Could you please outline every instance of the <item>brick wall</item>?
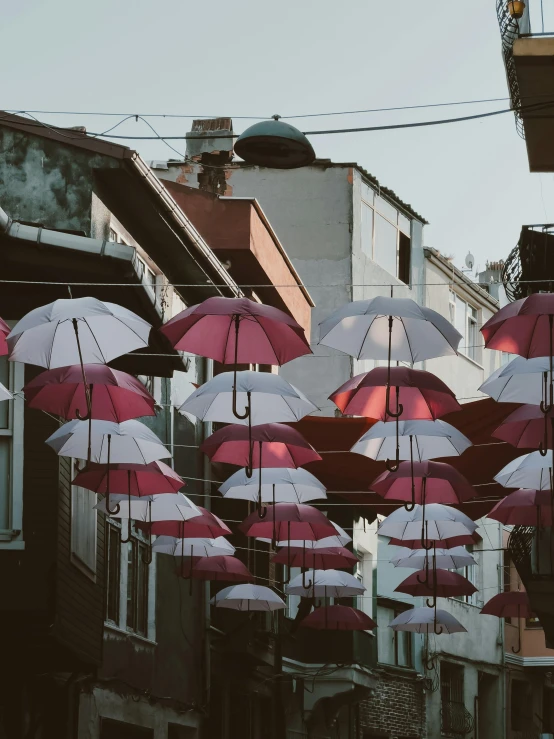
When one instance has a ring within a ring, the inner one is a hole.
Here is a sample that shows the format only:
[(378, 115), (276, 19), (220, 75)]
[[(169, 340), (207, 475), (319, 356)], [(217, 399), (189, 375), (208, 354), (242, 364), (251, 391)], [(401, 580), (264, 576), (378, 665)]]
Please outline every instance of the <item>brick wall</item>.
[(425, 737), (426, 718), (425, 713), (425, 698), (422, 681), (416, 681), (414, 677), (395, 674), (380, 670), (378, 687), (369, 699), (360, 704), (360, 728), (361, 732), (358, 739), (364, 739), (375, 736), (393, 739), (421, 738)]

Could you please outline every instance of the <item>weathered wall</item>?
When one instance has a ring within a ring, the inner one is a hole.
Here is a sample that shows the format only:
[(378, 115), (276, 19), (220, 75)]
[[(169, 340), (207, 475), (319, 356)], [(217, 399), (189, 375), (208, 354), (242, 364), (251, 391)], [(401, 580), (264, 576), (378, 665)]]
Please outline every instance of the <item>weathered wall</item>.
[(422, 681), (415, 682), (412, 677), (406, 677), (393, 671), (380, 670), (378, 686), (371, 698), (360, 704), (360, 722), (361, 732), (358, 739), (364, 739), (373, 735), (388, 737), (392, 739), (412, 737), (425, 737), (426, 707), (424, 686)]

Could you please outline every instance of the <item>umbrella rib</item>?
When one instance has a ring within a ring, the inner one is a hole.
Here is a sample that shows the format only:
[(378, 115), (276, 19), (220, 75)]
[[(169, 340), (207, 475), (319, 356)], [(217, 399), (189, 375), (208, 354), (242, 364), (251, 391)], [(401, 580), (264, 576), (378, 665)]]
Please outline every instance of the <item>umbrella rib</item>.
[(256, 321), (261, 328), (265, 335), (272, 350), (276, 360), (276, 364), (281, 367), (281, 362), (277, 356), (276, 351), (268, 334), (265, 328), (261, 322), (262, 321), (258, 320)]
[(400, 321), (403, 328), (410, 353), (410, 355), (412, 359), (412, 363), (414, 363), (414, 356), (409, 337), (408, 333), (407, 328), (402, 318), (399, 318)]
[[(360, 360), (361, 354), (363, 350), (364, 345), (373, 324), (373, 323), (376, 319), (375, 313), (372, 321), (371, 319), (371, 321), (366, 331), (363, 339), (360, 345), (360, 349), (356, 358), (359, 362)], [(382, 317), (385, 318), (384, 314)]]
[(50, 369), (54, 344), (57, 331), (60, 324), (59, 320), (55, 328), (50, 347), (50, 349), (47, 368)]
[(105, 356), (97, 340), (94, 332), (91, 327), (88, 323), (86, 319), (87, 318), (82, 318), (83, 321), (89, 330), (94, 341), (95, 342), (99, 352), (103, 359), (105, 364), (107, 364), (107, 361)]
[[(225, 340), (223, 348), (222, 363), (225, 364), (225, 358), (227, 354), (227, 349), (229, 344), (229, 340), (232, 327), (235, 319), (232, 313), (229, 323), (228, 327), (227, 336)], [(201, 321), (197, 321), (194, 325), (196, 325)], [(238, 355), (237, 358), (238, 360)]]

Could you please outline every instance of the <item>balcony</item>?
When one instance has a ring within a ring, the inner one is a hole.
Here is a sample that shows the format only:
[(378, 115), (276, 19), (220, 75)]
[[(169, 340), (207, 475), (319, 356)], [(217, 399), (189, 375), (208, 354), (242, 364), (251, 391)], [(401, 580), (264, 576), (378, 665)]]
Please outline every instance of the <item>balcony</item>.
[(303, 629), (294, 635), (285, 636), (283, 647), (283, 657), (306, 664), (332, 664), (351, 665), (355, 664), (367, 668), (376, 667), (376, 638), (367, 632), (358, 632), (340, 631), (332, 632), (332, 639), (329, 632), (321, 632), (308, 629)]
[(502, 279), (508, 299), (512, 301), (524, 298), (533, 293), (554, 291), (554, 224), (535, 225), (523, 226), (518, 242), (507, 258), (502, 270)]
[(515, 111), (518, 132), (526, 140), (530, 172), (554, 172), (554, 0), (526, 0), (525, 10), (520, 20), (510, 16), (508, 0), (497, 0), (496, 5), (502, 41), (502, 50), (512, 105)]

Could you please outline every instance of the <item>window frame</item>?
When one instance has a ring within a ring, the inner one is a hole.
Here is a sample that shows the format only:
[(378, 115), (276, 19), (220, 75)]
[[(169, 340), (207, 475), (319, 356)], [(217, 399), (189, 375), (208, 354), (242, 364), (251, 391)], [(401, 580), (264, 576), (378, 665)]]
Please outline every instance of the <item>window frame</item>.
[[(478, 606), (478, 601), (479, 589), (477, 580), (479, 575), (478, 563), (476, 562), (475, 564), (467, 565), (454, 571), (465, 578), (477, 588), (477, 592), (470, 595), (454, 596), (454, 599), (470, 605)], [(473, 544), (467, 544), (466, 548), (469, 554), (475, 555), (476, 551)]]
[[(7, 550), (21, 550), (25, 548), (23, 525), (23, 509), (24, 449), (24, 420), (25, 406), (22, 391), (25, 381), (25, 364), (18, 362), (7, 362), (9, 373), (8, 388), (14, 395), (13, 399), (1, 402), (8, 403), (8, 427), (0, 430), (0, 436), (11, 438), (11, 444), (9, 457), (10, 465), (8, 477), (8, 492), (9, 528), (0, 530), (0, 549)], [(8, 325), (13, 326), (17, 321), (7, 321)]]
[[(444, 703), (460, 705), (465, 709), (465, 670), (463, 665), (445, 660), (441, 660), (439, 677), (441, 709), (441, 731), (443, 735), (450, 736), (455, 733), (452, 729), (450, 725), (446, 725), (447, 720), (447, 715), (443, 708)], [(460, 679), (456, 685), (451, 678), (449, 686), (445, 686), (446, 681), (443, 677), (443, 669), (446, 668), (450, 671), (450, 678), (455, 677)], [(445, 700), (446, 687), (448, 687), (449, 696)], [(456, 699), (455, 693), (459, 694)]]
[[(479, 326), (481, 311), (480, 307), (472, 303), (449, 286), (449, 322), (458, 329), (457, 302), (464, 304), (464, 315), (463, 319), (464, 325), (464, 331), (461, 344), (458, 350), (460, 354), (481, 367), (483, 345), (479, 340), (480, 335)], [(475, 334), (473, 341), (470, 337), (471, 332)]]
[[(84, 494), (91, 498), (94, 496), (94, 502), (96, 505), (96, 495), (93, 491), (70, 484), (70, 560), (73, 565), (94, 582), (96, 582), (97, 576), (98, 550), (97, 537), (98, 539), (98, 519), (97, 512), (92, 506), (94, 525), (94, 547), (93, 564), (86, 561), (75, 548), (75, 531), (77, 527), (74, 521), (74, 496), (81, 496)], [(70, 469), (71, 481), (75, 477), (77, 468), (76, 462), (82, 461), (70, 458)]]

